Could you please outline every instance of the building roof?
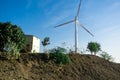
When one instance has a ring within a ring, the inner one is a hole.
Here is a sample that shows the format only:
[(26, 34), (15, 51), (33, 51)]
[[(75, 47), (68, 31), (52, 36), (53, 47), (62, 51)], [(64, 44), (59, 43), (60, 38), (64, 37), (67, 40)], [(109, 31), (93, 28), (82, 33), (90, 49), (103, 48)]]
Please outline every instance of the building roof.
[(25, 36), (29, 36), (39, 38), (37, 39), (41, 39), (39, 37), (32, 35), (25, 34)]

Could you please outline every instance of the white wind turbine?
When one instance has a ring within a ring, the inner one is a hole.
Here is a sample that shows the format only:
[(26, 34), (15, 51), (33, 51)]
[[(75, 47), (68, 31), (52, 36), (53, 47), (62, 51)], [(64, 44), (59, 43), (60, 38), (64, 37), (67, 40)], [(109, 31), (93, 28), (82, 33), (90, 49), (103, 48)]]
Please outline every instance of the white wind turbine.
[(80, 8), (82, 0), (80, 0), (80, 2), (78, 8), (77, 13), (74, 19), (69, 21), (56, 26), (55, 25), (55, 29), (56, 27), (60, 27), (67, 24), (74, 22), (75, 22), (75, 53), (78, 53), (78, 28), (77, 24), (80, 26), (92, 36), (95, 36), (89, 31), (79, 22), (78, 17), (80, 10)]

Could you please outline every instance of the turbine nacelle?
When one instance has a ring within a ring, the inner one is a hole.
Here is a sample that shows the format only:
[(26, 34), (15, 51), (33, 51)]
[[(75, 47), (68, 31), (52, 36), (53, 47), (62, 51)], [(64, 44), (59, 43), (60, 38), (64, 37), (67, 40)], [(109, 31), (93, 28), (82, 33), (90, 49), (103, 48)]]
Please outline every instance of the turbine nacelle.
[(75, 21), (78, 20), (78, 16), (75, 16), (75, 20), (74, 18)]
[(79, 23), (79, 20), (77, 19), (74, 21), (77, 23)]

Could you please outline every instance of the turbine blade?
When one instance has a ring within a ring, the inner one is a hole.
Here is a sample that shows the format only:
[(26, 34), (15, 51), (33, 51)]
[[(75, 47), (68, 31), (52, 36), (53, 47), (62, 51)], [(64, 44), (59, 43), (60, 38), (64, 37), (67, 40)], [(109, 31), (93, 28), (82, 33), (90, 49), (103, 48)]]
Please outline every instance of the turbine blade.
[(80, 10), (82, 0), (80, 0), (80, 1), (77, 12), (76, 17), (78, 17)]
[(94, 37), (94, 35), (88, 30), (81, 24), (79, 23), (81, 22), (77, 22), (80, 26), (92, 36)]
[(68, 24), (74, 22), (74, 20), (72, 20), (67, 22), (66, 22), (62, 24), (55, 26), (55, 28), (58, 27)]

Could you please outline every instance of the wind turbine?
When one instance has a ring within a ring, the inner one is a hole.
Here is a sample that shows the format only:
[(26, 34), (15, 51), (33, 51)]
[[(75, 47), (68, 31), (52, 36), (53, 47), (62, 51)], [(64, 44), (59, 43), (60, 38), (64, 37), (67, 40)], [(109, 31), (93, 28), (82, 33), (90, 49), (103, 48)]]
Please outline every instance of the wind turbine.
[(81, 26), (82, 28), (92, 36), (95, 36), (88, 30), (79, 22), (78, 17), (80, 10), (82, 0), (80, 0), (80, 2), (78, 8), (77, 13), (74, 19), (64, 23), (60, 24), (56, 26), (55, 27), (55, 28), (63, 26), (74, 22), (75, 24), (75, 53), (78, 53), (78, 26), (77, 25)]

